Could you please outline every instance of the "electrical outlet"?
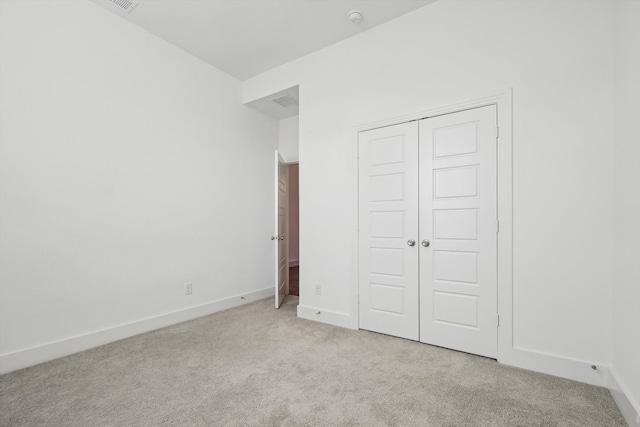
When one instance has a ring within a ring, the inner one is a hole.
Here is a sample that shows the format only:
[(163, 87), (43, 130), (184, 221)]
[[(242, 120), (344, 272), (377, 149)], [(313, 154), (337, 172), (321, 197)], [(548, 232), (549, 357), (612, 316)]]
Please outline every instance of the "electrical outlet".
[(192, 289), (192, 284), (191, 282), (184, 284), (184, 289), (185, 295), (189, 295), (192, 294), (193, 288)]
[(322, 288), (320, 284), (315, 284), (315, 295), (319, 295), (318, 296), (322, 295)]

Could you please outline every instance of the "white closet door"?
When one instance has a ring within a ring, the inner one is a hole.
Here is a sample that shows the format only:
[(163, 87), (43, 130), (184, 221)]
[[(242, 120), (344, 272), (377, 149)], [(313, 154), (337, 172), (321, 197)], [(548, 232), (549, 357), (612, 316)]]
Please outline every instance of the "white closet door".
[(420, 179), (420, 341), (427, 343), (493, 358), (497, 357), (497, 220), (496, 153), (497, 121), (495, 105), (421, 120), (419, 125)]
[(418, 127), (417, 121), (363, 132), (359, 134), (359, 312), (360, 328), (414, 340), (419, 339), (418, 298), (418, 207)]

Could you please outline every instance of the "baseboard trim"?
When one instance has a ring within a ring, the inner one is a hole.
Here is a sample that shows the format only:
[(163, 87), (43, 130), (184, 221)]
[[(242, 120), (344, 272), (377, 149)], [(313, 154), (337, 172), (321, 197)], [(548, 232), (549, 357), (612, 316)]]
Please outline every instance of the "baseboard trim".
[[(608, 386), (610, 377), (609, 366), (573, 358), (540, 352), (534, 350), (517, 347), (509, 351), (508, 357), (499, 357), (498, 361), (504, 364), (537, 372), (604, 387)], [(597, 366), (595, 370), (591, 367), (593, 365)]]
[(127, 323), (37, 346), (9, 353), (0, 354), (0, 374), (6, 373), (38, 364), (86, 350), (143, 333), (208, 315), (220, 311), (269, 297), (274, 295), (274, 287), (269, 287), (244, 294), (240, 294), (203, 304)]
[(613, 398), (629, 426), (640, 426), (640, 403), (634, 400), (631, 396), (625, 384), (621, 379), (614, 368), (610, 368), (610, 379), (609, 390)]
[(294, 267), (299, 266), (299, 260), (289, 260), (289, 267)]
[(352, 329), (352, 323), (351, 316), (347, 314), (330, 311), (322, 309), (300, 305), (297, 306), (297, 316), (304, 319), (315, 321), (332, 325), (345, 328)]

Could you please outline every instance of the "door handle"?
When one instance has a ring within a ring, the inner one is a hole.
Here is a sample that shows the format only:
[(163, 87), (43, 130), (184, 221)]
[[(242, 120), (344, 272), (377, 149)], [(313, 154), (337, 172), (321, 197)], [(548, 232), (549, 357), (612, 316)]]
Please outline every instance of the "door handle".
[(277, 237), (272, 235), (271, 238), (272, 241), (277, 239)]
[(415, 240), (411, 239), (407, 241), (408, 246), (409, 246), (413, 247), (415, 244), (416, 243)]
[(282, 241), (283, 239), (284, 241), (284, 235), (280, 235), (279, 237), (278, 235), (278, 240)]
[(426, 239), (424, 240), (422, 240), (421, 244), (423, 247), (427, 247), (430, 246), (430, 241)]

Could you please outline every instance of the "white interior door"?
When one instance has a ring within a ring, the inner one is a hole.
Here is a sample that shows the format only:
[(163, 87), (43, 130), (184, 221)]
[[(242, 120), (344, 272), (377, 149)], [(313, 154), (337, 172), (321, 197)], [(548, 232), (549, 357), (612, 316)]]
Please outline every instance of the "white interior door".
[(287, 203), (288, 169), (277, 149), (275, 152), (275, 233), (271, 238), (276, 242), (275, 259), (275, 307), (279, 308), (285, 296), (288, 292), (289, 277), (288, 258)]
[(418, 238), (418, 126), (416, 122), (412, 122), (359, 133), (359, 320), (360, 328), (414, 340), (419, 339), (418, 300), (418, 246), (415, 242)]
[(497, 356), (497, 177), (496, 153), (497, 119), (495, 106), (487, 106), (419, 121), (420, 186), (420, 341), (440, 346), (494, 358)]

